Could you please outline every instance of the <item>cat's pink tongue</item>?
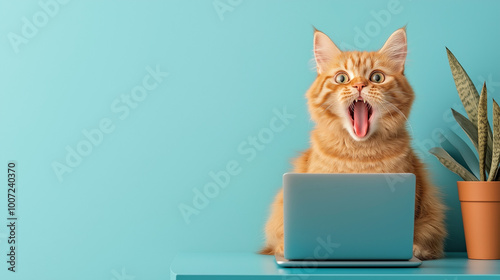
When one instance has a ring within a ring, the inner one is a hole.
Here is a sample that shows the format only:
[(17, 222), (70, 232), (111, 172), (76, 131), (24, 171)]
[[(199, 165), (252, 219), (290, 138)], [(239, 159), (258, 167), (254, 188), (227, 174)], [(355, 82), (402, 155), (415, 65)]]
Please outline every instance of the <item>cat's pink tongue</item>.
[(366, 103), (359, 101), (354, 103), (354, 112), (353, 116), (354, 124), (354, 131), (358, 137), (362, 138), (363, 137), (367, 134), (368, 128), (368, 108)]

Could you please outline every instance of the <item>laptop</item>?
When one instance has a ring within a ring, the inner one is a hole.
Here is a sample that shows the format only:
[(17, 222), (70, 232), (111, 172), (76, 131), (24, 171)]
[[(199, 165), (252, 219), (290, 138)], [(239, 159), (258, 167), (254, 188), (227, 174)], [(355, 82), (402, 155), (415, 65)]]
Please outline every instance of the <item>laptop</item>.
[(420, 265), (421, 261), (413, 257), (413, 236), (415, 201), (415, 175), (410, 173), (348, 174), (325, 174), (287, 173), (283, 175), (284, 198), (284, 256), (276, 256), (277, 264), (284, 267), (305, 267), (311, 264), (316, 267), (414, 267)]

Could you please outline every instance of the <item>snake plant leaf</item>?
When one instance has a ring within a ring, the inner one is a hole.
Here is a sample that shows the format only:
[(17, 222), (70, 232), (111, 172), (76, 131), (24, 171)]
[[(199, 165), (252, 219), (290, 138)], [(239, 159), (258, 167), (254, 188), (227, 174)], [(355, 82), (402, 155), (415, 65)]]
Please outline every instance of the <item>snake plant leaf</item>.
[[(477, 125), (471, 122), (471, 121), (461, 114), (453, 109), (451, 109), (454, 117), (457, 122), (462, 128), (465, 132), (476, 149), (478, 151), (479, 151), (478, 146), (478, 130)], [(492, 151), (492, 143), (488, 142), (486, 154), (486, 159), (485, 166), (488, 171), (491, 165)]]
[(465, 160), (458, 149), (440, 132), (438, 130), (437, 135), (438, 137), (440, 142), (440, 146), (458, 163), (471, 172), (472, 172), (468, 166)]
[(464, 116), (458, 112), (451, 108), (453, 116), (457, 122), (462, 128), (466, 133), (469, 138), (477, 150), (478, 146), (478, 135), (477, 126)]
[(480, 172), (480, 180), (485, 182), (486, 178), (486, 168), (485, 166), (486, 158), (487, 142), (488, 138), (487, 125), (488, 127), (487, 118), (487, 95), (486, 84), (484, 84), (482, 90), (479, 101), (478, 108), (478, 149)]
[(493, 151), (491, 167), (489, 174), (488, 181), (492, 181), (496, 179), (498, 170), (498, 165), (500, 161), (500, 108), (496, 101), (493, 98)]
[(468, 181), (478, 181), (478, 179), (470, 172), (465, 168), (455, 161), (443, 148), (439, 147), (435, 147), (429, 150), (429, 152), (435, 156), (446, 168), (460, 176), (463, 180)]
[[(470, 78), (466, 72), (451, 51), (446, 47), (450, 68), (453, 76), (457, 91), (461, 100), (468, 117), (473, 123), (477, 124), (478, 120), (478, 111), (479, 95), (477, 90)], [(488, 122), (488, 137), (492, 140), (492, 132)]]
[(447, 53), (450, 67), (455, 83), (457, 91), (469, 118), (473, 123), (477, 123), (478, 107), (479, 99), (479, 95), (475, 87), (470, 78), (466, 72), (451, 51), (447, 47), (446, 49)]
[[(465, 167), (475, 175), (475, 177), (480, 177), (479, 168), (479, 163), (478, 159), (473, 151), (465, 141), (451, 130), (447, 129), (444, 134), (444, 136), (448, 140), (447, 142), (455, 148), (460, 154), (466, 163), (467, 166), (463, 165)], [(449, 144), (445, 147), (442, 142), (441, 145), (450, 155), (456, 159), (450, 151)]]

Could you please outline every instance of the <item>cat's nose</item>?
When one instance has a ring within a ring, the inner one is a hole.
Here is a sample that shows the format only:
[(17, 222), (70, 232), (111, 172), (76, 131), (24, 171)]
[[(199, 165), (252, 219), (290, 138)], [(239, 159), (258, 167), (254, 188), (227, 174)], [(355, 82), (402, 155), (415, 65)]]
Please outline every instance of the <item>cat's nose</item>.
[(366, 84), (364, 83), (357, 83), (352, 86), (356, 88), (357, 88), (359, 93), (360, 93), (364, 86), (365, 88)]

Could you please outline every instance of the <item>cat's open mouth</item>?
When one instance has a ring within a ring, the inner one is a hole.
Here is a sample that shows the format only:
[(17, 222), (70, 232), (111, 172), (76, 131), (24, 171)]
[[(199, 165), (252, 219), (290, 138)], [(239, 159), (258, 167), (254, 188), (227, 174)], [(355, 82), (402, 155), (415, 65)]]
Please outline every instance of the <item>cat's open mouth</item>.
[(373, 109), (371, 105), (367, 101), (360, 97), (352, 102), (348, 109), (348, 114), (352, 123), (354, 132), (360, 139), (366, 136), (368, 132), (373, 113)]

